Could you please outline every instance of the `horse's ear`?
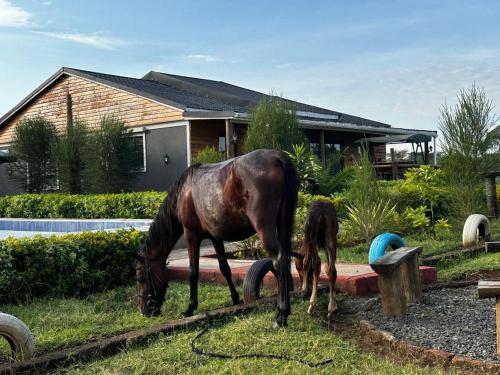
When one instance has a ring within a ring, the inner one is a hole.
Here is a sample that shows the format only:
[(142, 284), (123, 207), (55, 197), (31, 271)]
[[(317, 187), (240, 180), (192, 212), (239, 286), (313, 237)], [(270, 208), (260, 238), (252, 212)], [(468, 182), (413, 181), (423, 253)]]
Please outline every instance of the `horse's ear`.
[(144, 263), (144, 257), (141, 255), (135, 253), (131, 255), (133, 256), (132, 257), (136, 260), (141, 263)]

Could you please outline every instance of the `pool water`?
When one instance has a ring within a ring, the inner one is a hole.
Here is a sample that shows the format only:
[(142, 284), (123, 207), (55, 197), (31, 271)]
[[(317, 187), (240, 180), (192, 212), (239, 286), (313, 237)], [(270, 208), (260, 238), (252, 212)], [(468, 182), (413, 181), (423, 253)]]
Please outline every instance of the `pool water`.
[(86, 220), (78, 219), (30, 219), (2, 218), (0, 221), (0, 239), (4, 239), (8, 237), (14, 237), (18, 238), (25, 237), (32, 237), (36, 235), (48, 236), (53, 235), (63, 235), (69, 233), (75, 233), (85, 231), (97, 231), (101, 230), (112, 231), (122, 229), (134, 228), (143, 231), (147, 230), (153, 220), (133, 219), (90, 219)]

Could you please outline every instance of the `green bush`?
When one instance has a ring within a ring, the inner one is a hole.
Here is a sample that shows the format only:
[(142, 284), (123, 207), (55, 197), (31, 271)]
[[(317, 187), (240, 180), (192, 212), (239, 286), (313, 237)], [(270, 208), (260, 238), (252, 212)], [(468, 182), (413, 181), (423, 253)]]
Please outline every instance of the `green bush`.
[(154, 218), (166, 194), (162, 192), (138, 192), (136, 193), (85, 195), (55, 194), (28, 194), (0, 197), (0, 217), (31, 218), (79, 218), (84, 219), (107, 218)]
[(20, 239), (10, 238), (0, 241), (0, 304), (29, 297), (52, 294), (63, 295), (80, 295), (92, 292), (105, 290), (111, 287), (128, 283), (132, 280), (132, 254), (138, 250), (140, 241), (143, 236), (141, 232), (134, 230), (123, 230), (115, 232), (87, 232), (62, 236), (24, 238)]
[(299, 126), (294, 103), (271, 93), (271, 95), (264, 97), (255, 108), (250, 111), (250, 119), (244, 141), (243, 148), (245, 152), (249, 152), (258, 149), (264, 148), (292, 152), (293, 145), (302, 144), (308, 145), (308, 141), (304, 134), (303, 130)]
[(208, 145), (199, 151), (197, 155), (193, 160), (193, 164), (198, 163), (217, 163), (223, 161), (225, 158), (225, 154), (226, 153), (220, 152), (213, 146)]

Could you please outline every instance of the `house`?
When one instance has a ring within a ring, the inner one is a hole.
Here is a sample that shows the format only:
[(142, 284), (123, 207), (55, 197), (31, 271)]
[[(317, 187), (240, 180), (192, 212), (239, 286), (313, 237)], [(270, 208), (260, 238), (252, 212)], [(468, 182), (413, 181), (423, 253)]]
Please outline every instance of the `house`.
[[(7, 153), (12, 139), (15, 125), (21, 119), (32, 116), (41, 116), (53, 122), (58, 129), (64, 130), (68, 112), (92, 126), (98, 124), (102, 115), (115, 115), (126, 122), (144, 155), (143, 168), (134, 186), (134, 190), (166, 190), (205, 145), (214, 145), (231, 157), (242, 153), (242, 142), (249, 119), (249, 109), (257, 104), (266, 94), (218, 81), (169, 74), (151, 71), (141, 78), (132, 78), (63, 67), (38, 87), (0, 119), (0, 152)], [(435, 140), (438, 132), (396, 128), (384, 123), (294, 101), (300, 125), (311, 142), (311, 146), (324, 163), (335, 149), (343, 152), (343, 164), (349, 164), (356, 154), (359, 147), (355, 142), (363, 138), (378, 137), (380, 141), (369, 145), (373, 159), (379, 162), (385, 162), (386, 144), (379, 137), (400, 136), (422, 134)], [(11, 194), (18, 191), (13, 182), (9, 180), (9, 163), (0, 164), (0, 194)]]

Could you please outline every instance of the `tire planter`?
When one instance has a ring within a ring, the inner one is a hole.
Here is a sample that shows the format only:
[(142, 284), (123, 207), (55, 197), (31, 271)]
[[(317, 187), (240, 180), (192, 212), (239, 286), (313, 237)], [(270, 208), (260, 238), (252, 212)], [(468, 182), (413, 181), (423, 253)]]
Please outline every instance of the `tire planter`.
[(276, 278), (276, 271), (274, 270), (273, 263), (271, 258), (262, 258), (253, 263), (249, 270), (244, 279), (243, 286), (243, 298), (245, 303), (249, 303), (255, 301), (260, 298), (260, 292), (265, 275), (269, 272), (272, 272)]
[(34, 355), (35, 349), (35, 345), (33, 335), (27, 326), (19, 319), (11, 315), (3, 313), (0, 313), (0, 336), (3, 336), (9, 343), (11, 348), (15, 355), (15, 359), (22, 360), (30, 359)]
[(476, 246), (479, 242), (480, 237), (485, 241), (490, 241), (491, 233), (489, 221), (487, 217), (483, 215), (479, 214), (472, 214), (466, 219), (463, 229), (463, 248), (470, 248)]
[(368, 260), (371, 265), (378, 258), (384, 255), (386, 248), (390, 246), (394, 250), (400, 247), (404, 247), (405, 243), (403, 239), (399, 236), (395, 234), (391, 233), (382, 233), (375, 238), (372, 242), (369, 251), (369, 255)]

